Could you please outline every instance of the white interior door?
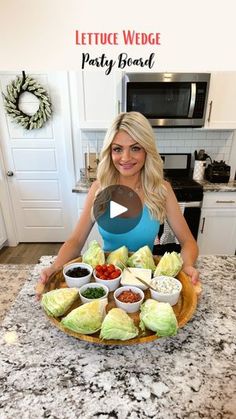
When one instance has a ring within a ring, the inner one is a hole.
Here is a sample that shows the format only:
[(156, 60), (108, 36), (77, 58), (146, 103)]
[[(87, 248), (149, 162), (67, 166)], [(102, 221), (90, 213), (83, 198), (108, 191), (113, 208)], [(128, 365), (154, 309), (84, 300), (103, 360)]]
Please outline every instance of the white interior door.
[[(74, 175), (70, 121), (69, 93), (66, 72), (44, 74), (30, 74), (35, 78), (47, 89), (51, 98), (53, 113), (51, 118), (42, 128), (29, 131), (22, 128), (9, 119), (4, 109), (2, 100), (0, 100), (0, 124), (1, 146), (4, 162), (6, 176), (14, 218), (15, 228), (18, 242), (62, 242), (67, 238), (73, 227), (76, 217), (76, 205), (75, 194), (71, 192), (75, 182)], [(37, 104), (33, 96), (26, 93), (22, 99), (22, 106), (25, 111), (36, 110)], [(0, 73), (1, 92), (6, 92), (6, 87), (9, 82), (16, 77), (16, 73)]]
[(7, 239), (7, 236), (5, 226), (4, 220), (2, 212), (1, 205), (0, 206), (0, 250), (2, 246), (3, 246)]

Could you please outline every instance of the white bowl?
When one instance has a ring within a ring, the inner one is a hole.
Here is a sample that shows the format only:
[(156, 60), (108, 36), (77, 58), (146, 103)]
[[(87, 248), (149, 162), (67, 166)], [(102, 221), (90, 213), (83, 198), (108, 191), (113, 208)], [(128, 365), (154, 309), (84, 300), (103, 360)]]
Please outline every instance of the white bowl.
[[(108, 287), (102, 284), (94, 283), (88, 283), (84, 285), (79, 289), (80, 298), (83, 304), (88, 303), (97, 299), (103, 299), (107, 297), (109, 292), (109, 291)], [(101, 288), (103, 289), (105, 293), (102, 297), (98, 298), (88, 298), (82, 295), (84, 291), (88, 289), (89, 288)]]
[[(153, 291), (155, 290), (150, 289), (151, 297), (152, 298), (160, 302), (167, 302), (172, 306), (176, 304), (179, 298), (181, 290), (182, 290), (182, 285), (180, 281), (173, 277), (165, 276), (159, 276), (152, 279), (151, 284), (156, 286), (160, 289), (157, 291)], [(164, 284), (168, 284), (166, 290), (162, 288)], [(168, 289), (169, 287), (170, 291), (168, 293)], [(171, 291), (171, 286), (173, 287)]]
[[(63, 269), (63, 274), (68, 287), (72, 287), (79, 288), (83, 285), (89, 282), (90, 282), (90, 280), (92, 275), (93, 269), (91, 265), (81, 262), (75, 262), (65, 266)], [(69, 270), (76, 268), (79, 267), (87, 269), (89, 272), (89, 274), (82, 277), (72, 277), (67, 274)]]
[(109, 291), (113, 291), (117, 289), (119, 287), (120, 281), (121, 280), (122, 270), (117, 266), (115, 266), (116, 268), (120, 270), (120, 276), (116, 278), (112, 279), (102, 279), (97, 277), (96, 274), (96, 269), (94, 269), (93, 274), (94, 277), (96, 282), (100, 284), (102, 284), (108, 287)]
[(125, 286), (135, 286), (143, 290), (147, 290), (149, 288), (148, 287), (139, 281), (134, 278), (134, 276), (138, 276), (146, 282), (149, 283), (151, 282), (152, 273), (152, 269), (136, 268), (129, 268), (129, 269), (132, 273), (132, 274), (125, 269), (122, 273), (121, 284)]
[[(140, 288), (132, 286), (123, 286), (119, 288), (114, 292), (114, 297), (115, 303), (117, 307), (122, 309), (128, 313), (133, 313), (139, 311), (141, 305), (144, 299), (144, 294), (142, 290)], [(127, 291), (130, 290), (134, 292), (139, 294), (141, 298), (138, 302), (130, 303), (121, 302), (117, 297), (124, 291)]]

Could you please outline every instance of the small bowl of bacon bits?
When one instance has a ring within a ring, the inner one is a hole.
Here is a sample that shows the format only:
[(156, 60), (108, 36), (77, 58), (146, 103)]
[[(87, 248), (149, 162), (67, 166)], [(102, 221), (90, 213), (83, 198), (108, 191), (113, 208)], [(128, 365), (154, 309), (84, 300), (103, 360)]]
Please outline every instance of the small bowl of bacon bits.
[(119, 288), (114, 292), (114, 297), (115, 303), (117, 307), (122, 309), (128, 313), (134, 313), (138, 311), (139, 311), (141, 305), (144, 299), (144, 295), (143, 291), (139, 288), (134, 286), (123, 286)]
[(105, 264), (101, 265), (97, 265), (94, 270), (93, 273), (94, 278), (97, 283), (102, 284), (108, 287), (109, 291), (113, 291), (117, 289), (120, 283), (122, 272), (120, 268), (119, 267), (112, 264)]

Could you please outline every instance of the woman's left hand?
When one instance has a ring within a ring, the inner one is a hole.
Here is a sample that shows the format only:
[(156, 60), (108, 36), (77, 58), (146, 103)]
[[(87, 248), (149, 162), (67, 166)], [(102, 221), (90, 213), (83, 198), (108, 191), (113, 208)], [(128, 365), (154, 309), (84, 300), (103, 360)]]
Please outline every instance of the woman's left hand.
[(201, 283), (199, 277), (199, 273), (196, 268), (195, 268), (192, 266), (185, 266), (187, 267), (183, 267), (183, 271), (189, 276), (197, 294), (198, 295), (200, 295), (202, 291)]

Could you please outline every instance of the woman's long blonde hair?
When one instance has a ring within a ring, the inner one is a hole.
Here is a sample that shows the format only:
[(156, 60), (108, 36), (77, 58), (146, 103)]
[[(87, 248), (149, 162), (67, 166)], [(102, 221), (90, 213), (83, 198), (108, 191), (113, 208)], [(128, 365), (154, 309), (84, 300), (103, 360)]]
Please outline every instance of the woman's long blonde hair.
[(153, 218), (157, 219), (161, 222), (163, 222), (166, 216), (165, 201), (166, 193), (166, 189), (163, 182), (163, 163), (156, 147), (153, 130), (147, 119), (140, 112), (129, 112), (119, 114), (115, 119), (106, 134), (100, 156), (100, 161), (97, 172), (97, 178), (101, 188), (96, 192), (98, 193), (107, 187), (118, 183), (119, 177), (119, 173), (112, 162), (111, 153), (111, 144), (116, 135), (119, 131), (124, 131), (143, 147), (146, 153), (146, 158), (145, 163), (141, 171), (141, 181), (144, 194), (144, 200), (147, 207), (149, 208)]

